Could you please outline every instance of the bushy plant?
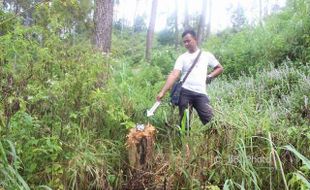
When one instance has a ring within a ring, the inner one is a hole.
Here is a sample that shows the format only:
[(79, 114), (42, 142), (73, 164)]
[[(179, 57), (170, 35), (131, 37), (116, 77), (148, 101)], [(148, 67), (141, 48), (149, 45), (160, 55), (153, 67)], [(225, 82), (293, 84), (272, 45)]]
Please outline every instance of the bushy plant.
[(259, 72), (264, 68), (269, 67), (270, 62), (276, 66), (276, 67), (281, 65), (283, 61), (287, 59), (299, 61), (305, 64), (309, 61), (309, 34), (310, 22), (308, 17), (309, 11), (309, 1), (305, 0), (299, 0), (297, 1), (292, 1), (286, 8), (276, 15), (272, 15), (265, 19), (264, 25), (255, 27), (249, 26), (236, 33), (231, 33), (229, 29), (213, 37), (205, 44), (203, 46), (208, 49), (216, 55), (225, 68), (225, 74), (236, 77), (245, 72), (246, 74)]
[(160, 69), (162, 74), (166, 76), (171, 72), (175, 63), (177, 56), (176, 57), (176, 52), (175, 50), (171, 48), (172, 49), (162, 49), (161, 47), (161, 50), (157, 50), (153, 52), (153, 55), (151, 63), (156, 66)]
[[(171, 48), (154, 45), (153, 57), (150, 63), (144, 61), (144, 44), (145, 34), (119, 30), (114, 32), (112, 53), (106, 56), (94, 51), (89, 41), (72, 33), (64, 35), (65, 29), (72, 29), (73, 17), (79, 15), (79, 11), (83, 12), (82, 18), (88, 17), (86, 13), (80, 10), (77, 1), (68, 2), (56, 1), (51, 9), (43, 5), (34, 13), (35, 18), (42, 16), (37, 26), (25, 27), (15, 22), (6, 23), (0, 38), (0, 167), (0, 188), (10, 189), (25, 188), (42, 188), (65, 189), (109, 188), (122, 189), (123, 185), (131, 174), (127, 173), (125, 140), (128, 129), (139, 123), (151, 122), (158, 131), (156, 140), (155, 161), (148, 174), (155, 178), (146, 188), (165, 187), (172, 189), (206, 189), (233, 188), (237, 189), (296, 188), (305, 188), (308, 184), (305, 179), (309, 173), (308, 162), (309, 152), (309, 79), (309, 22), (307, 16), (309, 9), (309, 1), (299, 0), (278, 15), (267, 18), (264, 27), (246, 28), (237, 33), (225, 32), (211, 39), (203, 46), (211, 49), (220, 60), (229, 76), (214, 80), (207, 88), (215, 116), (212, 122), (206, 126), (202, 126), (196, 114), (192, 114), (191, 137), (180, 139), (176, 130), (177, 120), (177, 110), (170, 107), (165, 96), (154, 117), (147, 118), (145, 111), (153, 105), (156, 97), (172, 67), (179, 52)], [(79, 23), (77, 31), (84, 30), (83, 23)], [(72, 9), (74, 14), (68, 14), (67, 9)], [(11, 15), (1, 12), (6, 17)]]
[[(102, 112), (107, 105), (104, 99), (94, 98), (93, 94), (108, 83), (109, 74), (107, 70), (108, 65), (116, 62), (111, 58), (107, 58), (93, 51), (89, 42), (85, 41), (72, 46), (70, 42), (62, 41), (61, 37), (54, 33), (39, 27), (25, 27), (18, 25), (9, 33), (0, 37), (1, 65), (1, 104), (0, 109), (1, 117), (1, 138), (10, 139), (16, 146), (16, 151), (20, 156), (22, 165), (17, 169), (29, 183), (32, 188), (37, 184), (47, 184), (53, 188), (62, 189), (69, 185), (69, 174), (65, 172), (64, 167), (68, 161), (67, 149), (64, 144), (74, 145), (80, 141), (74, 141), (74, 126), (97, 132), (104, 138), (104, 132), (111, 130), (118, 130), (113, 128), (105, 129), (105, 124)], [(106, 175), (107, 168), (100, 168), (101, 175)], [(90, 161), (92, 166), (97, 170), (100, 166)], [(92, 142), (98, 138), (91, 138)]]

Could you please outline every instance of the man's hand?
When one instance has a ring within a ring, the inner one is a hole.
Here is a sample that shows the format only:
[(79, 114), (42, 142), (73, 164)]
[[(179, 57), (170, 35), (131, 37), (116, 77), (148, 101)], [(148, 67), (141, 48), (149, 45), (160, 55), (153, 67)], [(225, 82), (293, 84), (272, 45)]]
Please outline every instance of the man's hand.
[(157, 96), (157, 98), (156, 96), (157, 101), (161, 101), (161, 100), (164, 96), (165, 94), (161, 91)]
[(218, 64), (213, 70), (207, 77), (206, 82), (206, 84), (210, 84), (214, 78), (221, 74), (223, 72), (223, 68), (221, 64)]
[(208, 75), (206, 80), (206, 84), (210, 84), (212, 82), (213, 78), (212, 76)]
[(164, 86), (160, 92), (157, 96), (156, 98), (158, 102), (159, 101), (163, 98), (167, 91), (171, 88), (174, 83), (179, 77), (181, 73), (181, 71), (179, 70), (174, 69), (169, 75)]

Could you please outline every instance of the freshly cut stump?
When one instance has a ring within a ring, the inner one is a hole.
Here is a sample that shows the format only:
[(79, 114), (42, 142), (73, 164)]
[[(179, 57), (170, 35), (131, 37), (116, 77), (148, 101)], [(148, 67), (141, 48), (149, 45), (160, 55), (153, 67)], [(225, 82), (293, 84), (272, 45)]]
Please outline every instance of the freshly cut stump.
[(129, 163), (132, 169), (139, 170), (147, 170), (151, 164), (153, 160), (153, 156), (155, 140), (155, 135), (156, 131), (155, 127), (150, 124), (146, 124), (144, 130), (141, 131), (136, 129), (137, 128), (132, 128), (127, 136), (127, 144)]

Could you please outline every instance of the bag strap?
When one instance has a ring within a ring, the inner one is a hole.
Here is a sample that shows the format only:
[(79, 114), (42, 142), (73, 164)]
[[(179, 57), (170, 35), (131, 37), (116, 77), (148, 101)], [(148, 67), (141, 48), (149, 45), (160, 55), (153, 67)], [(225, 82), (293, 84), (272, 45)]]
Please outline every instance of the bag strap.
[(198, 60), (200, 56), (202, 51), (200, 50), (199, 54), (198, 54), (193, 63), (189, 70), (181, 82), (184, 83), (190, 73), (194, 67)]

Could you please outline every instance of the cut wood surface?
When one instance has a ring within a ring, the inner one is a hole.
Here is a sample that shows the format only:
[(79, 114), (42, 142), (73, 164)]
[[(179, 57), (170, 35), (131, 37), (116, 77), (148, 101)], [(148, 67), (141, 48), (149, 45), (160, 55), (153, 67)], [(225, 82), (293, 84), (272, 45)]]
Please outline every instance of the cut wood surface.
[(141, 170), (146, 170), (151, 163), (152, 163), (153, 157), (153, 152), (155, 140), (155, 135), (156, 131), (155, 127), (149, 124), (148, 123), (145, 127), (143, 131), (137, 130), (136, 128), (132, 128), (127, 136), (127, 145), (129, 162), (130, 166), (134, 169)]

